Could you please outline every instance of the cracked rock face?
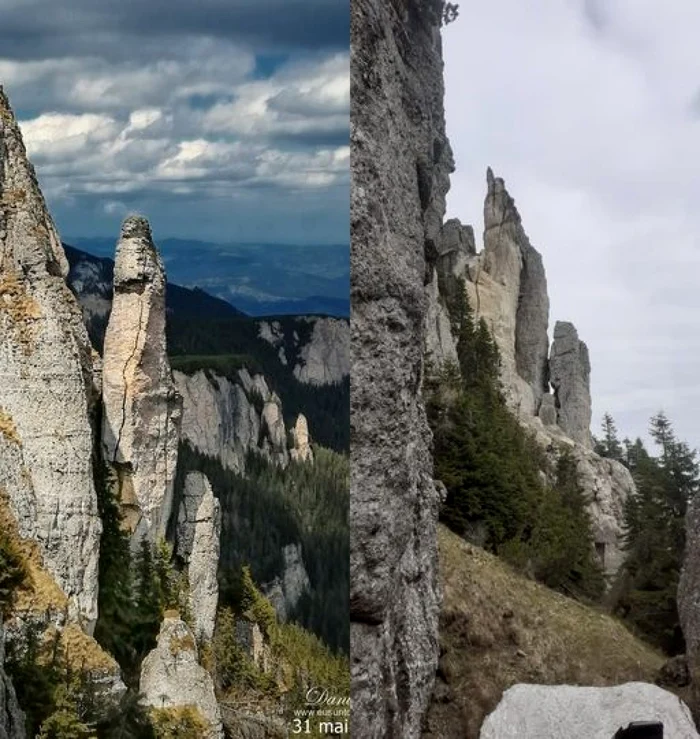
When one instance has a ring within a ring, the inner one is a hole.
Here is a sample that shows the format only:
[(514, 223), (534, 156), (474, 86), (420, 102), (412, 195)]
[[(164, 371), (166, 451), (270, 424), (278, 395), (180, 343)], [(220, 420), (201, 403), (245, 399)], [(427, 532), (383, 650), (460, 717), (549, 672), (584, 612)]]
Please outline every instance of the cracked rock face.
[(214, 495), (207, 477), (200, 472), (191, 472), (186, 477), (183, 495), (178, 514), (177, 540), (177, 553), (187, 565), (189, 588), (189, 606), (194, 619), (196, 637), (209, 641), (213, 638), (218, 600), (218, 588), (217, 573), (220, 549), (221, 521), (220, 503)]
[(271, 398), (265, 402), (262, 413), (261, 424), (262, 431), (265, 437), (262, 447), (272, 461), (282, 466), (287, 465), (289, 458), (287, 447), (287, 439), (282, 410), (281, 401), (277, 395), (273, 393)]
[(101, 529), (92, 472), (92, 433), (90, 417), (94, 401), (91, 348), (79, 306), (64, 281), (69, 268), (60, 241), (27, 156), (14, 115), (0, 87), (0, 377), (0, 435), (12, 448), (11, 455), (0, 454), (0, 487), (6, 491), (21, 536), (38, 542), (46, 567), (69, 598), (69, 618), (79, 620), (89, 632), (97, 617), (98, 560)]
[(167, 357), (165, 333), (165, 274), (162, 261), (153, 243), (149, 223), (142, 217), (129, 217), (124, 222), (116, 253), (114, 272), (114, 299), (105, 338), (103, 360), (103, 392), (104, 414), (102, 438), (105, 458), (117, 471), (122, 507), (135, 544), (145, 535), (153, 541), (164, 536), (172, 504), (173, 483), (177, 458), (182, 399), (176, 391)]
[(420, 724), (431, 693), (438, 656), (438, 618), (439, 602), (437, 540), (438, 493), (432, 479), (431, 438), (421, 395), (426, 304), (425, 285), (430, 278), (430, 259), (435, 259), (453, 161), (444, 129), (442, 64), (438, 2), (359, 0), (351, 4), (351, 175), (351, 304), (351, 448), (350, 543), (353, 734), (368, 739), (383, 737), (410, 739), (420, 736)]
[(216, 698), (212, 679), (208, 672), (198, 663), (198, 656), (194, 636), (187, 625), (181, 619), (167, 617), (163, 620), (155, 649), (149, 653), (143, 661), (139, 688), (145, 705), (160, 708), (195, 706), (206, 720), (210, 722), (211, 729), (203, 739), (223, 739), (224, 735), (220, 711)]
[(593, 446), (590, 432), (591, 416), (590, 373), (590, 361), (586, 344), (579, 340), (578, 334), (573, 324), (566, 322), (556, 322), (549, 364), (552, 385), (555, 393), (559, 426), (573, 439), (588, 449)]

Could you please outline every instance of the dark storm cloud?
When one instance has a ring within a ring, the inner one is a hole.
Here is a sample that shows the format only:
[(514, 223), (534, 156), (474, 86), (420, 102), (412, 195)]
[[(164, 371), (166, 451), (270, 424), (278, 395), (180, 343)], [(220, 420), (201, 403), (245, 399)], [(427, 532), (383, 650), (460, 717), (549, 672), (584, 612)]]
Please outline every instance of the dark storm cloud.
[(349, 13), (347, 0), (120, 0), (73, 0), (59, 4), (50, 0), (4, 0), (0, 9), (0, 46), (3, 56), (18, 59), (41, 59), (51, 57), (100, 55), (112, 59), (122, 55), (125, 42), (137, 56), (161, 53), (163, 37), (166, 45), (177, 44), (179, 38), (200, 35), (232, 40), (263, 51), (270, 49), (347, 49), (349, 42)]
[(283, 229), (295, 241), (321, 238), (318, 227), (312, 237), (308, 218), (299, 208), (283, 209), (279, 203), (306, 201), (314, 203), (314, 223), (328, 229), (327, 241), (344, 241), (348, 235), (348, 207), (338, 208), (349, 187), (349, 98), (348, 3), (342, 0), (163, 0), (69, 0), (61, 4), (48, 0), (0, 0), (0, 84), (4, 84), (19, 118), (30, 156), (61, 227), (71, 234), (113, 228), (113, 220), (134, 206), (173, 228), (184, 222), (170, 211), (190, 202), (189, 222), (207, 222), (208, 239), (230, 239), (232, 217), (238, 219), (236, 229), (253, 238), (265, 224), (273, 231), (277, 217), (293, 218)]

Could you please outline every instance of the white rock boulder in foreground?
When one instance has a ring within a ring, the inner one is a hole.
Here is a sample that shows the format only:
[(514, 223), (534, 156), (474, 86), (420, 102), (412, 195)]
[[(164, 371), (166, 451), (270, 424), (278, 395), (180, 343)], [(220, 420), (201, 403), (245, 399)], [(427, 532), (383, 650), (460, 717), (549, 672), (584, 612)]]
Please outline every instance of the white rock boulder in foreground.
[(609, 687), (546, 686), (542, 685), (518, 684), (506, 691), (496, 709), (484, 720), (479, 739), (612, 739), (617, 731), (635, 721), (661, 721), (664, 726), (664, 736), (670, 739), (696, 739), (700, 737), (695, 728), (689, 709), (677, 696), (652, 684), (635, 682)]

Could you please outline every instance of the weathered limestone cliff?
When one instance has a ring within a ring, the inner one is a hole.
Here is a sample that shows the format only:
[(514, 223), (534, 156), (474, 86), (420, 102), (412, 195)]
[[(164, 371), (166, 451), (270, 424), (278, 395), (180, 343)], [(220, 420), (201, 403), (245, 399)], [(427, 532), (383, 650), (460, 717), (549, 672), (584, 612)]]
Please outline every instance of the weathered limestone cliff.
[(194, 621), (194, 629), (196, 638), (211, 641), (214, 631), (219, 594), (217, 575), (220, 549), (221, 517), (220, 503), (215, 497), (207, 477), (200, 472), (191, 472), (187, 475), (178, 515), (177, 538), (177, 555), (186, 564), (189, 587), (189, 605)]
[(140, 681), (140, 691), (143, 695), (144, 704), (158, 708), (175, 708), (193, 705), (210, 724), (210, 730), (203, 739), (222, 739), (224, 735), (219, 706), (216, 699), (212, 678), (206, 670), (199, 664), (197, 648), (193, 634), (188, 627), (180, 618), (166, 616), (161, 626), (156, 647), (143, 660)]
[(28, 161), (18, 126), (4, 93), (0, 87), (0, 431), (6, 453), (0, 454), (0, 490), (6, 494), (21, 537), (38, 542), (44, 565), (68, 598), (69, 618), (79, 620), (89, 632), (96, 621), (99, 546), (101, 529), (92, 472), (92, 429), (89, 421), (94, 400), (91, 348), (77, 302), (65, 283), (68, 265), (55, 228), (38, 185), (33, 167)]
[(299, 381), (313, 385), (326, 385), (340, 382), (349, 374), (348, 360), (350, 353), (349, 343), (350, 339), (347, 322), (339, 319), (329, 318), (319, 318), (314, 320), (312, 333), (309, 342), (302, 347), (296, 364), (293, 371)]
[(455, 220), (446, 222), (438, 239), (436, 269), (427, 288), (428, 301), (425, 348), (428, 359), (435, 368), (456, 360), (456, 342), (451, 333), (447, 308), (448, 300), (463, 279), (469, 302), (477, 319), (485, 320), (498, 346), (501, 357), (501, 376), (506, 402), (519, 419), (536, 437), (544, 449), (570, 448), (576, 460), (580, 481), (588, 494), (597, 551), (608, 576), (616, 573), (623, 560), (622, 543), (625, 499), (636, 490), (629, 470), (618, 462), (602, 458), (592, 452), (590, 374), (588, 350), (571, 323), (556, 322), (551, 350), (548, 337), (549, 305), (546, 276), (541, 256), (529, 242), (516, 206), (503, 181), (488, 169), (487, 174), (487, 193), (484, 206), (484, 249), (476, 253), (472, 231)]
[(556, 322), (549, 364), (552, 385), (554, 392), (558, 424), (572, 439), (587, 448), (592, 448), (591, 432), (590, 361), (586, 344), (579, 340), (577, 332), (573, 324), (566, 322)]
[(432, 480), (431, 438), (422, 401), (424, 321), (426, 312), (425, 287), (429, 260), (434, 259), (453, 162), (444, 127), (440, 16), (443, 4), (436, 0), (358, 0), (351, 4), (351, 230), (352, 234), (351, 283), (351, 624), (353, 735), (364, 738), (387, 737), (411, 739), (420, 735), (420, 723), (432, 690), (438, 654), (437, 632), (439, 603), (436, 525), (439, 495)]
[(142, 217), (129, 217), (124, 222), (117, 247), (114, 272), (114, 298), (104, 344), (103, 367), (103, 402), (104, 408), (102, 440), (105, 458), (114, 468), (118, 476), (120, 498), (133, 542), (138, 543), (145, 535), (153, 541), (164, 536), (172, 505), (173, 484), (177, 459), (181, 402), (173, 382), (165, 344), (165, 274), (162, 261), (153, 243), (149, 223)]
[(307, 459), (311, 454), (308, 429), (305, 418), (301, 416), (292, 432), (298, 435), (300, 447), (288, 451), (287, 436), (280, 397), (270, 390), (264, 377), (258, 374), (251, 376), (247, 369), (240, 369), (235, 379), (220, 376), (214, 372), (200, 370), (190, 375), (176, 371), (173, 375), (177, 390), (183, 399), (181, 430), (181, 437), (202, 454), (218, 458), (224, 467), (240, 473), (244, 473), (247, 454), (252, 451), (262, 454), (270, 461), (284, 467), (292, 459)]
[(297, 605), (303, 593), (310, 588), (310, 580), (303, 561), (301, 546), (297, 544), (288, 544), (283, 549), (284, 569), (281, 576), (276, 577), (273, 581), (263, 586), (262, 590), (274, 607), (279, 618), (282, 622), (286, 622), (290, 614)]

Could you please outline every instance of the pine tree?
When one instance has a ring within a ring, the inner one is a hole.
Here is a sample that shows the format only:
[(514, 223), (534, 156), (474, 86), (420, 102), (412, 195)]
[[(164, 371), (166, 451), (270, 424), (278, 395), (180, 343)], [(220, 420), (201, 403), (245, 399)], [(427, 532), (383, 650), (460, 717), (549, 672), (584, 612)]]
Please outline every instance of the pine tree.
[(614, 420), (610, 414), (606, 412), (603, 417), (602, 426), (603, 435), (601, 440), (597, 440), (595, 451), (601, 456), (613, 459), (621, 462), (623, 458), (623, 448), (618, 439), (617, 430)]
[(684, 545), (684, 519), (688, 502), (698, 491), (700, 476), (694, 453), (687, 445), (676, 438), (671, 422), (662, 412), (651, 418), (650, 433), (659, 450), (659, 456), (654, 459), (644, 448), (640, 440), (627, 448), (637, 492), (627, 500), (625, 512), (625, 545), (627, 556), (618, 587), (620, 592), (616, 606), (617, 611), (644, 633), (649, 639), (673, 655), (683, 650), (683, 639), (677, 611), (676, 594)]

